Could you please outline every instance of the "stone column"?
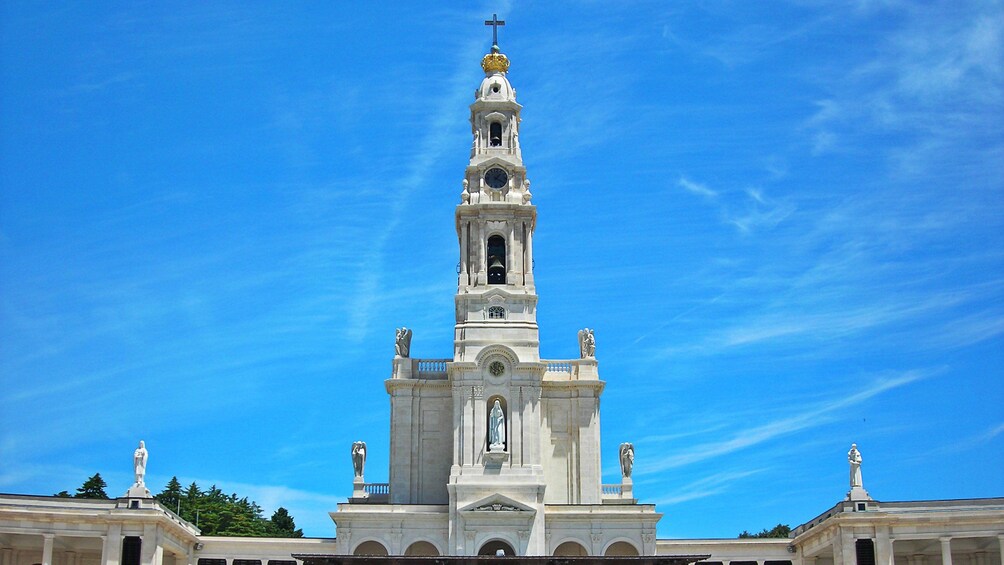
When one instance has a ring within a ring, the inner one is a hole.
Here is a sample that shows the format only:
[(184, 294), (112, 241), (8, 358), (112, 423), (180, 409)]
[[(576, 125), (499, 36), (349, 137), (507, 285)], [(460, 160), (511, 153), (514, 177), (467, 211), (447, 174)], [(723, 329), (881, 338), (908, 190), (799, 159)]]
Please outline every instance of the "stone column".
[(854, 539), (850, 531), (841, 529), (833, 541), (834, 555), (834, 565), (841, 564), (854, 564), (856, 560), (855, 558)]
[(121, 561), (122, 539), (122, 524), (113, 524), (109, 526), (107, 535), (102, 537), (104, 541), (102, 552), (102, 565), (118, 565)]
[(459, 282), (460, 286), (468, 286), (470, 281), (469, 276), (469, 251), (468, 246), (470, 227), (470, 222), (462, 219), (460, 239), (460, 266), (461, 270)]
[(52, 565), (54, 538), (54, 534), (43, 534), (44, 541), (43, 545), (42, 560), (41, 565)]
[(527, 274), (526, 283), (528, 286), (534, 282), (533, 267), (532, 232), (533, 234), (532, 226), (528, 224), (527, 228), (526, 243), (526, 265), (525, 270)]
[(893, 565), (893, 541), (890, 536), (889, 527), (876, 527), (875, 548), (875, 557), (877, 565)]
[(942, 565), (952, 565), (951, 544), (950, 546), (951, 537), (943, 537), (938, 539), (941, 543)]
[(999, 558), (1001, 559), (1001, 563), (1004, 564), (1004, 535), (998, 535), (999, 553)]
[(506, 252), (506, 284), (517, 284), (516, 275), (517, 273), (515, 269), (516, 263), (516, 241), (514, 225), (515, 221), (509, 221), (507, 238), (508, 240)]
[(487, 251), (486, 247), (487, 241), (485, 235), (484, 224), (482, 223), (479, 227), (479, 233), (477, 245), (478, 246), (477, 263), (478, 270), (477, 275), (477, 285), (483, 285), (487, 284)]

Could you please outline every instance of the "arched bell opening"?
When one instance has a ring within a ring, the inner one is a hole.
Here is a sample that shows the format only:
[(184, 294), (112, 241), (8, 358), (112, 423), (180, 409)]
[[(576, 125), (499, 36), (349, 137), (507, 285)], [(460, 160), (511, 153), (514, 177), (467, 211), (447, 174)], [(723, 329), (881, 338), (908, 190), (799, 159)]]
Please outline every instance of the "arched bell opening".
[(502, 124), (498, 122), (491, 122), (489, 126), (489, 145), (492, 147), (498, 147), (502, 146)]
[(506, 245), (505, 240), (502, 236), (494, 235), (488, 239), (487, 245), (488, 277), (488, 284), (506, 284)]

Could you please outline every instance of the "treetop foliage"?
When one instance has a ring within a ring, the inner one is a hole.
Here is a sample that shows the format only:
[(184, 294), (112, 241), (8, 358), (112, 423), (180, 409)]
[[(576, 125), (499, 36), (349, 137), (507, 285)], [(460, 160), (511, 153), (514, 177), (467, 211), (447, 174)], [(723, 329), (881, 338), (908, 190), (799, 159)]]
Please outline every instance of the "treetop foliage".
[[(108, 486), (99, 473), (96, 473), (84, 482), (81, 487), (77, 488), (77, 493), (72, 496), (76, 498), (93, 499), (110, 499), (104, 489)], [(63, 491), (55, 495), (61, 497), (67, 491)]]
[(753, 534), (745, 530), (739, 534), (739, 538), (788, 538), (791, 531), (790, 526), (779, 523), (770, 530), (764, 529), (757, 533)]
[(184, 489), (176, 477), (172, 477), (163, 490), (154, 497), (163, 505), (175, 512), (183, 519), (195, 524), (205, 535), (263, 537), (303, 537), (302, 530), (296, 528), (293, 519), (285, 508), (278, 508), (270, 520), (264, 517), (260, 506), (246, 497), (240, 497), (235, 493), (227, 495), (214, 485), (210, 486), (208, 490), (203, 490), (194, 482)]
[[(196, 525), (204, 535), (262, 537), (284, 537), (299, 538), (304, 536), (302, 530), (297, 528), (293, 518), (286, 509), (281, 507), (275, 511), (270, 519), (264, 518), (262, 508), (255, 502), (234, 493), (227, 495), (214, 485), (204, 491), (194, 482), (184, 489), (176, 477), (172, 477), (162, 491), (154, 496), (163, 506), (176, 513), (183, 519)], [(98, 473), (84, 482), (72, 498), (109, 499), (104, 489), (108, 486)], [(57, 497), (72, 497), (66, 490), (53, 495)]]

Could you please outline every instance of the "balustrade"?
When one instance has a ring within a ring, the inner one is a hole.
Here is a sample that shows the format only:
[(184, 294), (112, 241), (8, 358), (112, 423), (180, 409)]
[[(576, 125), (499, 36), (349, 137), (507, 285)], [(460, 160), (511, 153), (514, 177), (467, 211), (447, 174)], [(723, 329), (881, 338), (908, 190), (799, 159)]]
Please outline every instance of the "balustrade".
[(372, 495), (389, 495), (390, 488), (389, 487), (389, 483), (364, 483), (364, 490), (367, 494)]
[(605, 495), (614, 495), (619, 498), (622, 494), (622, 484), (602, 484), (602, 493)]

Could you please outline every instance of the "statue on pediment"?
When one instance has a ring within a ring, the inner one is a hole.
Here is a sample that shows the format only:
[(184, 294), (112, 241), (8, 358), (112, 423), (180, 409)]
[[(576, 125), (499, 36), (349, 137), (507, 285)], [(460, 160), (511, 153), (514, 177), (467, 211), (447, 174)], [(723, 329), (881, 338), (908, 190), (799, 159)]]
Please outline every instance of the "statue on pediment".
[(850, 485), (852, 489), (856, 487), (860, 488), (863, 487), (861, 469), (862, 458), (861, 454), (857, 448), (856, 444), (852, 444), (850, 451), (848, 453), (848, 458), (850, 469)]
[(623, 478), (630, 478), (632, 473), (635, 455), (634, 452), (633, 444), (628, 442), (620, 444), (619, 453), (619, 459)]
[(366, 457), (366, 444), (362, 441), (357, 441), (352, 444), (351, 453), (354, 475), (357, 478), (362, 478), (363, 476)]
[(406, 358), (409, 357), (410, 351), (410, 344), (412, 336), (412, 330), (405, 327), (396, 329), (395, 346), (395, 355)]
[(145, 476), (148, 457), (148, 452), (145, 446), (145, 442), (141, 440), (138, 447), (134, 452), (135, 485), (144, 486)]

